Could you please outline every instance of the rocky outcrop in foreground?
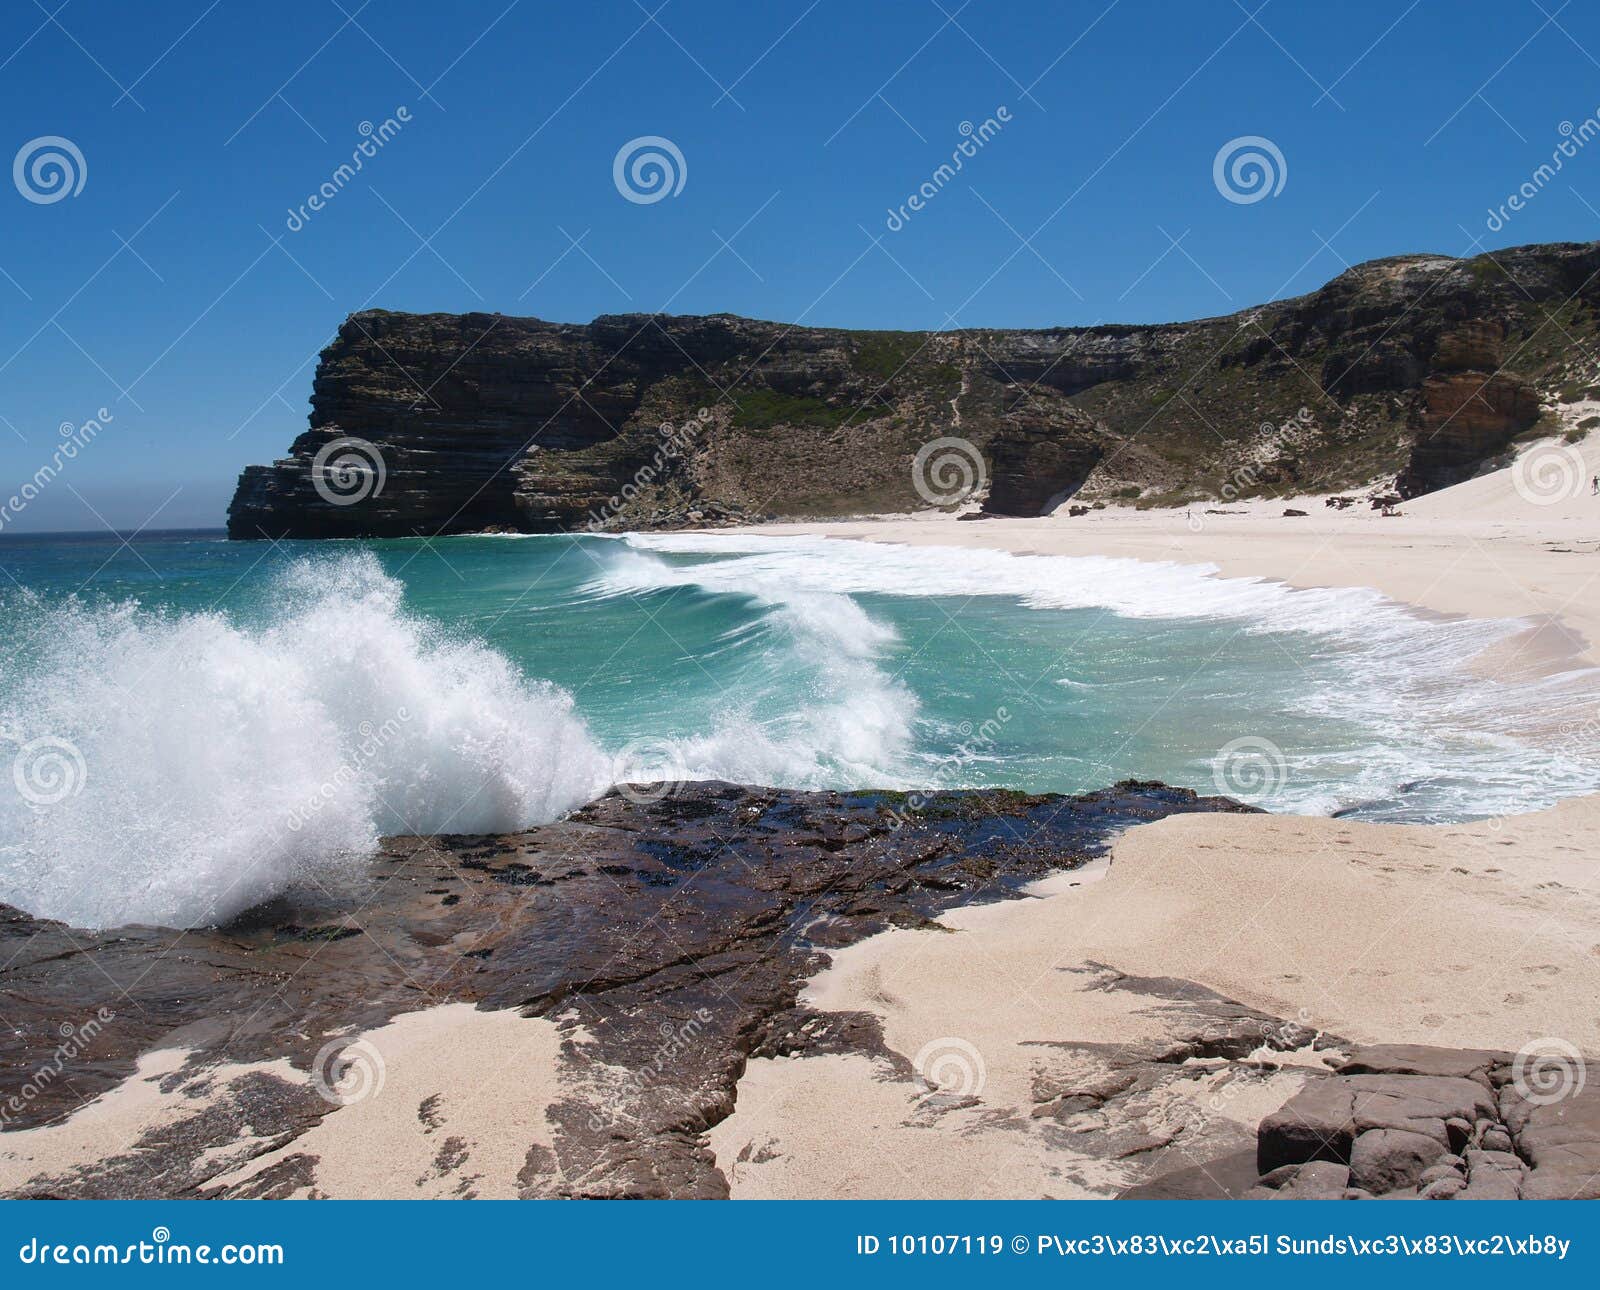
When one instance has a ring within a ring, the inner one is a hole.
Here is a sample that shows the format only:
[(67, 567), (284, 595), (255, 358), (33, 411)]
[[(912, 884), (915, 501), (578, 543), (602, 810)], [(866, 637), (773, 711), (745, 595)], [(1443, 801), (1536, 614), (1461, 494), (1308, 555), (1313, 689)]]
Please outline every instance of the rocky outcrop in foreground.
[[(836, 950), (889, 927), (940, 930), (939, 916), (959, 904), (1017, 896), (1026, 882), (1101, 855), (1123, 827), (1177, 813), (1250, 809), (1159, 785), (1131, 782), (1080, 797), (1007, 793), (803, 793), (702, 783), (659, 802), (609, 795), (561, 822), (516, 835), (390, 839), (356, 890), (296, 892), (211, 931), (132, 926), (94, 933), (0, 909), (0, 1193), (14, 1197), (261, 1197), (316, 1196), (726, 1197), (735, 1174), (773, 1157), (761, 1140), (714, 1155), (709, 1143), (734, 1110), (752, 1058), (839, 1058), (887, 1083), (921, 1133), (1006, 1133), (1041, 1146), (1089, 1194), (1158, 1197), (1597, 1197), (1600, 1185), (1600, 1073), (1576, 1057), (1554, 1072), (1505, 1053), (1352, 1045), (1179, 979), (1132, 976), (1100, 963), (1058, 965), (1157, 1019), (1160, 1038), (1140, 1045), (1031, 1037), (1032, 1092), (1019, 1112), (989, 1109), (888, 1044), (876, 1013), (812, 1009), (800, 990)], [(445, 1031), (446, 1048), (418, 1081), (419, 1050), (399, 1038), (407, 1022), (453, 1012), (495, 1024)]]
[(1130, 1198), (1387, 1199), (1600, 1199), (1600, 1087), (1589, 1087), (1589, 1075), (1600, 1071), (1574, 1055), (1549, 1066), (1509, 1053), (1404, 1045), (1358, 1046), (1337, 1062), (1333, 1073), (1317, 1076), (1259, 1125), (1255, 1149), (1191, 1165), (1124, 1192)]
[[(350, 315), (321, 356), (312, 390), (310, 426), (279, 462), (245, 468), (228, 514), (234, 537), (425, 536), (500, 528), (528, 532), (629, 529), (908, 510), (983, 497), (990, 514), (1035, 515), (1068, 497), (1171, 503), (1390, 483), (1407, 497), (1462, 480), (1539, 422), (1542, 401), (1595, 394), (1594, 343), (1600, 331), (1600, 243), (1524, 246), (1464, 260), (1431, 254), (1361, 264), (1308, 295), (1192, 323), (919, 333), (793, 327), (735, 316), (607, 315), (581, 326), (494, 314), (414, 315), (375, 310)], [(946, 437), (965, 442), (922, 455), (924, 447)]]
[[(886, 793), (808, 793), (696, 784), (663, 801), (638, 803), (615, 792), (561, 822), (512, 836), (391, 839), (358, 892), (298, 892), (213, 931), (134, 927), (91, 933), (5, 909), (0, 926), (0, 1089), (5, 1089), (0, 1178), (22, 1130), (55, 1123), (128, 1080), (141, 1056), (167, 1049), (176, 1060), (156, 1081), (180, 1111), (148, 1122), (133, 1141), (99, 1141), (89, 1166), (66, 1171), (11, 1167), (11, 1195), (42, 1197), (278, 1196), (316, 1193), (319, 1161), (305, 1137), (344, 1109), (317, 1089), (330, 1052), (404, 1013), (460, 1001), (555, 1023), (571, 1081), (556, 1104), (497, 1105), (491, 1142), (442, 1141), (431, 1182), (474, 1195), (478, 1150), (517, 1151), (522, 1196), (723, 1197), (728, 1186), (702, 1135), (732, 1110), (737, 1082), (748, 1057), (838, 1051), (886, 1053), (874, 1017), (813, 1014), (797, 1001), (801, 983), (826, 963), (826, 952), (892, 926), (923, 927), (953, 904), (1014, 895), (1023, 883), (1099, 855), (1122, 827), (1179, 812), (1248, 810), (1231, 801), (1132, 781), (1085, 797), (933, 792), (921, 802)], [(504, 1053), (461, 1052), (463, 1083), (504, 1066)], [(393, 1112), (421, 1135), (439, 1118), (435, 1098)], [(365, 1194), (413, 1195), (414, 1181), (364, 1177)], [(388, 1099), (405, 1072), (392, 1069)]]

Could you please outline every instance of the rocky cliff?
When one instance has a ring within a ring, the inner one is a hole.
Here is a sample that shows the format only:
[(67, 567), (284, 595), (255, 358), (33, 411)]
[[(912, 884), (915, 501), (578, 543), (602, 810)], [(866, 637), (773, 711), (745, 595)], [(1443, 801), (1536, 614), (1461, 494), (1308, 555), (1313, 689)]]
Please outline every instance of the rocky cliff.
[(500, 527), (523, 531), (638, 528), (770, 516), (820, 516), (913, 509), (982, 497), (989, 513), (1038, 514), (1069, 496), (1160, 504), (1377, 484), (1409, 496), (1459, 481), (1534, 427), (1557, 400), (1584, 397), (1600, 379), (1593, 353), (1600, 326), (1600, 243), (1525, 246), (1465, 260), (1424, 254), (1357, 265), (1313, 294), (1183, 324), (914, 333), (803, 328), (736, 317), (604, 316), (584, 326), (491, 314), (413, 315), (371, 310), (350, 316), (320, 358), (309, 427), (282, 461), (245, 468), (228, 515), (233, 537), (443, 534)]

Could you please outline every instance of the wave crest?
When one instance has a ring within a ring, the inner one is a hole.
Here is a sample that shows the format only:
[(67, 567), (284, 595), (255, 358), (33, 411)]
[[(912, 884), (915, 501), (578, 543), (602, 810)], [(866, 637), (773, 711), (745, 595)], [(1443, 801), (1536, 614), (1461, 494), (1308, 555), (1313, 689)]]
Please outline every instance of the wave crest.
[[(505, 656), (404, 613), (401, 586), (370, 553), (296, 561), (277, 579), (253, 626), (217, 613), (159, 614), (136, 605), (28, 604), (22, 640), (8, 643), (0, 672), (0, 727), (15, 744), (44, 735), (71, 742), (85, 767), (80, 792), (45, 805), (0, 792), (0, 899), (40, 915), (94, 928), (139, 921), (189, 927), (219, 922), (298, 883), (330, 883), (358, 876), (382, 835), (511, 831), (556, 819), (607, 787), (609, 765), (562, 690), (524, 677)], [(13, 745), (0, 745), (0, 761), (15, 754)]]

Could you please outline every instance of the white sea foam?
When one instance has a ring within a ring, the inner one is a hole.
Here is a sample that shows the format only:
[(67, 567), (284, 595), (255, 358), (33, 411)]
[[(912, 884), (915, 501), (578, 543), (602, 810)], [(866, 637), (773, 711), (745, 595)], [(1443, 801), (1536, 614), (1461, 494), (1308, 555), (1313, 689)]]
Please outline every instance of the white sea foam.
[[(736, 589), (755, 580), (797, 591), (843, 594), (872, 593), (919, 596), (1015, 596), (1034, 608), (1103, 608), (1127, 618), (1217, 618), (1237, 620), (1247, 628), (1333, 632), (1358, 629), (1364, 633), (1418, 620), (1415, 615), (1373, 590), (1357, 588), (1295, 588), (1260, 578), (1219, 578), (1217, 566), (1094, 556), (1036, 556), (981, 549), (899, 545), (825, 538), (689, 533), (630, 535), (626, 544), (639, 550), (730, 557), (675, 570), (681, 579), (709, 589)], [(1486, 645), (1513, 629), (1504, 621), (1472, 620), (1462, 626)], [(619, 588), (624, 584), (620, 573), (611, 580)]]
[[(1485, 651), (1529, 626), (1523, 619), (1443, 619), (1423, 615), (1368, 588), (1298, 588), (1259, 578), (1220, 578), (1215, 566), (1112, 558), (1015, 555), (1000, 551), (895, 545), (821, 538), (696, 533), (628, 536), (626, 543), (639, 552), (722, 557), (684, 565), (614, 563), (605, 583), (616, 593), (643, 586), (684, 585), (731, 593), (778, 587), (784, 597), (829, 596), (847, 602), (852, 594), (962, 597), (1007, 596), (1038, 609), (1104, 609), (1126, 619), (1187, 619), (1233, 622), (1243, 634), (1278, 634), (1287, 659), (1316, 660), (1298, 691), (1280, 697), (1284, 707), (1305, 717), (1307, 731), (1326, 719), (1357, 724), (1369, 738), (1355, 747), (1346, 742), (1288, 759), (1289, 773), (1264, 806), (1318, 814), (1421, 792), (1393, 806), (1396, 818), (1463, 818), (1531, 810), (1600, 786), (1600, 723), (1594, 719), (1600, 672), (1589, 667), (1535, 680), (1497, 680), (1475, 675), (1470, 666)], [(1262, 697), (1241, 696), (1239, 719), (1264, 710)]]
[[(41, 769), (33, 794), (0, 791), (0, 901), (82, 925), (215, 923), (299, 883), (342, 883), (360, 875), (380, 835), (511, 830), (551, 820), (590, 799), (632, 768), (600, 748), (566, 695), (484, 644), (460, 638), (404, 610), (401, 585), (366, 551), (294, 564), (250, 615), (154, 613), (135, 605), (7, 603), (3, 618), (16, 626), (0, 655), (0, 775), (66, 741), (72, 756)], [(852, 598), (858, 594), (1016, 598), (1039, 609), (1107, 609), (1124, 618), (1222, 620), (1247, 633), (1283, 633), (1259, 648), (1299, 653), (1316, 679), (1291, 693), (1254, 694), (1249, 668), (1212, 677), (1208, 722), (1301, 714), (1306, 739), (1288, 751), (1285, 780), (1264, 806), (1315, 813), (1394, 798), (1394, 819), (1430, 812), (1454, 818), (1529, 809), (1598, 785), (1593, 672), (1506, 685), (1475, 678), (1464, 665), (1521, 626), (1516, 621), (1434, 621), (1365, 590), (1294, 590), (1270, 581), (1214, 578), (1206, 568), (1107, 559), (1042, 557), (791, 538), (679, 535), (610, 542), (588, 595), (613, 597), (688, 587), (744, 598), (756, 611), (696, 660), (716, 680), (723, 706), (700, 726), (640, 729), (678, 776), (805, 787), (923, 787), (955, 736), (929, 716), (889, 661), (906, 662), (893, 630)], [(1098, 774), (1103, 748), (1076, 748), (1065, 731), (1027, 749), (987, 748), (962, 765), (988, 783), (1014, 780), (1015, 757), (1062, 757)], [(1535, 723), (1569, 732), (1565, 751), (1529, 745), (1520, 735)], [(679, 716), (660, 695), (639, 707), (643, 727)], [(1210, 768), (1201, 759), (1189, 780), (1209, 791)]]
[(81, 757), (81, 781), (60, 800), (42, 804), (19, 793), (0, 792), (0, 899), (38, 914), (92, 927), (142, 921), (189, 927), (220, 921), (297, 883), (334, 881), (359, 871), (382, 834), (502, 831), (548, 822), (605, 788), (611, 768), (560, 690), (525, 678), (508, 659), (478, 643), (457, 640), (401, 610), (401, 586), (367, 553), (297, 563), (275, 586), (261, 626), (248, 626), (218, 613), (156, 615), (131, 605), (35, 610), (0, 673), (0, 771), (36, 737), (66, 740)]
[[(758, 605), (764, 618), (739, 630), (739, 636), (764, 628), (772, 638), (757, 671), (746, 671), (734, 680), (727, 709), (707, 731), (670, 741), (672, 771), (685, 779), (717, 779), (791, 787), (898, 786), (910, 784), (908, 763), (919, 706), (910, 689), (884, 672), (878, 657), (897, 640), (894, 630), (873, 618), (846, 594), (800, 587), (786, 577), (746, 571), (732, 581), (718, 580), (715, 564), (677, 567), (646, 552), (619, 549), (604, 559), (602, 572), (587, 586), (590, 595), (620, 595), (687, 585), (739, 594)], [(804, 703), (760, 718), (753, 709), (764, 694), (804, 694)]]

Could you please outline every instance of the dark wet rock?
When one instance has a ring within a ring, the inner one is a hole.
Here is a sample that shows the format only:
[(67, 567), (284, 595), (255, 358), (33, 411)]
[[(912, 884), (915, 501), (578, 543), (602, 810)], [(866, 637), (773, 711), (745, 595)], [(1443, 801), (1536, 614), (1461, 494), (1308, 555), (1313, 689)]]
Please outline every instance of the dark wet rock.
[[(826, 963), (826, 952), (892, 926), (926, 926), (952, 905), (1013, 895), (1028, 881), (1099, 855), (1121, 827), (1186, 811), (1249, 809), (1182, 790), (1135, 782), (1074, 798), (1001, 792), (929, 793), (917, 809), (898, 793), (800, 793), (705, 783), (647, 805), (613, 793), (558, 823), (516, 835), (389, 839), (358, 891), (294, 893), (214, 931), (132, 927), (92, 933), (0, 908), (0, 1063), (4, 1087), (37, 1089), (5, 1118), (7, 1130), (46, 1124), (115, 1086), (154, 1048), (192, 1050), (171, 1089), (199, 1089), (215, 1065), (287, 1059), (304, 1071), (330, 1037), (373, 1029), (403, 1012), (458, 1001), (555, 1020), (579, 1080), (548, 1114), (555, 1150), (529, 1150), (522, 1186), (524, 1196), (725, 1196), (728, 1186), (704, 1145), (703, 1131), (727, 1115), (748, 1056), (843, 1050), (890, 1058), (873, 1017), (819, 1017), (797, 1003), (800, 983)], [(334, 1108), (305, 1080), (260, 1073), (235, 1082), (207, 1111), (123, 1145), (87, 1174), (36, 1180), (28, 1194), (161, 1197), (217, 1194), (238, 1160), (219, 1161), (214, 1148), (247, 1141), (255, 1155), (282, 1152)], [(306, 1186), (314, 1160), (290, 1152), (238, 1193), (282, 1196)], [(62, 1047), (64, 1022), (83, 1039), (55, 1078), (37, 1080)], [(100, 1008), (114, 1015), (87, 1034)], [(426, 1130), (430, 1109), (425, 1100), (415, 1113)]]

